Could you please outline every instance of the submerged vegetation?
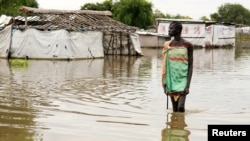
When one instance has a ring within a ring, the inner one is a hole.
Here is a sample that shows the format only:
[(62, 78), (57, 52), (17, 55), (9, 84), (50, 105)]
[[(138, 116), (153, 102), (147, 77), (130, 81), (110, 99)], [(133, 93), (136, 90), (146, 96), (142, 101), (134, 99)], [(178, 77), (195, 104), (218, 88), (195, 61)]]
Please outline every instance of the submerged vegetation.
[(236, 40), (245, 41), (250, 41), (250, 34), (242, 33), (236, 33), (235, 38)]
[(28, 60), (26, 59), (9, 59), (10, 67), (14, 69), (27, 69), (29, 64), (28, 65)]

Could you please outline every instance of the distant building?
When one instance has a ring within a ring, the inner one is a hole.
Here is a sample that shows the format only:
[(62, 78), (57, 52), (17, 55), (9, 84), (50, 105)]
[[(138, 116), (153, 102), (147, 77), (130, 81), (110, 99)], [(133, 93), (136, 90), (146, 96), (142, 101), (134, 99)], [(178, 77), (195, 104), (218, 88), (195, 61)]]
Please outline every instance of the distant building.
[(168, 32), (169, 24), (173, 21), (179, 21), (181, 22), (183, 26), (182, 35), (183, 38), (191, 42), (195, 46), (199, 46), (203, 47), (210, 46), (235, 46), (235, 25), (233, 24), (218, 23), (211, 21), (196, 20), (178, 19), (164, 19), (160, 18), (158, 19), (157, 20), (157, 32), (159, 35), (163, 35), (168, 36)]
[(163, 44), (166, 40), (170, 40), (170, 36), (169, 38), (168, 33), (169, 26), (172, 21), (179, 21), (181, 22), (183, 26), (182, 35), (183, 38), (189, 41), (195, 46), (205, 47), (212, 46), (235, 46), (235, 25), (233, 24), (218, 23), (211, 21), (196, 20), (184, 19), (173, 19), (157, 18), (156, 21), (155, 33), (149, 32), (136, 32), (138, 33), (140, 37), (139, 37), (142, 47), (158, 47), (163, 45)]

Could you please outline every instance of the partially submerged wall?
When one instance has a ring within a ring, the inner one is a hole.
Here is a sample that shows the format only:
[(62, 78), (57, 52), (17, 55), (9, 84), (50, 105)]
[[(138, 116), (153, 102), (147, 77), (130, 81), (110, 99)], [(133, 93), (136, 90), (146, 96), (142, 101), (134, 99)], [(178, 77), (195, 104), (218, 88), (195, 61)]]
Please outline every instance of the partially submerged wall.
[(105, 33), (105, 35), (100, 31), (73, 32), (69, 32), (66, 30), (41, 31), (36, 29), (30, 28), (23, 30), (12, 29), (11, 25), (6, 27), (0, 31), (0, 58), (14, 58), (37, 59), (80, 59), (97, 58), (101, 58), (105, 55), (142, 55), (142, 53), (138, 35), (131, 33), (126, 33), (114, 34), (114, 32)]
[(24, 31), (16, 30), (13, 31), (11, 47), (10, 48), (10, 58), (18, 58), (41, 59), (72, 59), (93, 58), (97, 58), (104, 57), (103, 51), (102, 40), (102, 32), (86, 32), (82, 33), (78, 32), (69, 32), (65, 30), (45, 31), (41, 31), (34, 29), (28, 29)]
[(0, 31), (0, 58), (15, 58), (38, 59), (73, 59), (96, 58), (100, 58), (104, 57), (103, 42), (103, 33), (98, 31), (80, 32), (69, 32), (65, 30), (45, 31), (41, 31), (34, 29), (28, 29), (24, 31), (13, 29), (13, 31), (11, 25), (6, 27)]
[(8, 27), (7, 25), (4, 29), (0, 30), (0, 58), (7, 58), (9, 54), (10, 47), (11, 41), (11, 35), (12, 27), (10, 24)]

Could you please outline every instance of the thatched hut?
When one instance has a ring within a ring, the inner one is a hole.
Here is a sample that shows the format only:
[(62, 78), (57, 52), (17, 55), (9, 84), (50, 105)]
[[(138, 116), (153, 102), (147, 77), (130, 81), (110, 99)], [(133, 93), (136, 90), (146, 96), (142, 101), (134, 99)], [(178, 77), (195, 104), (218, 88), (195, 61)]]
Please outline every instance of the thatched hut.
[(17, 58), (55, 59), (72, 59), (93, 58), (104, 57), (104, 55), (142, 55), (137, 34), (134, 33), (138, 28), (126, 25), (111, 18), (112, 14), (110, 11), (75, 10), (65, 10), (43, 9), (34, 8), (23, 6), (19, 9), (23, 11), (25, 16), (16, 16), (12, 25), (12, 42), (9, 51), (10, 57)]

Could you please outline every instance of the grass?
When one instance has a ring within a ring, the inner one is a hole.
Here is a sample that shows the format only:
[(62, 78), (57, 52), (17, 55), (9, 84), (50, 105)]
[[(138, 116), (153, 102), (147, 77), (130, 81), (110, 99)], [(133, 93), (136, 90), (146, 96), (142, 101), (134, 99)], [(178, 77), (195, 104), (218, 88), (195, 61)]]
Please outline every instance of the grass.
[(238, 33), (237, 32), (236, 37), (235, 35), (236, 40), (243, 41), (249, 41), (250, 39), (250, 34)]
[(24, 59), (9, 59), (10, 66), (14, 69), (27, 69), (28, 67), (28, 60)]

